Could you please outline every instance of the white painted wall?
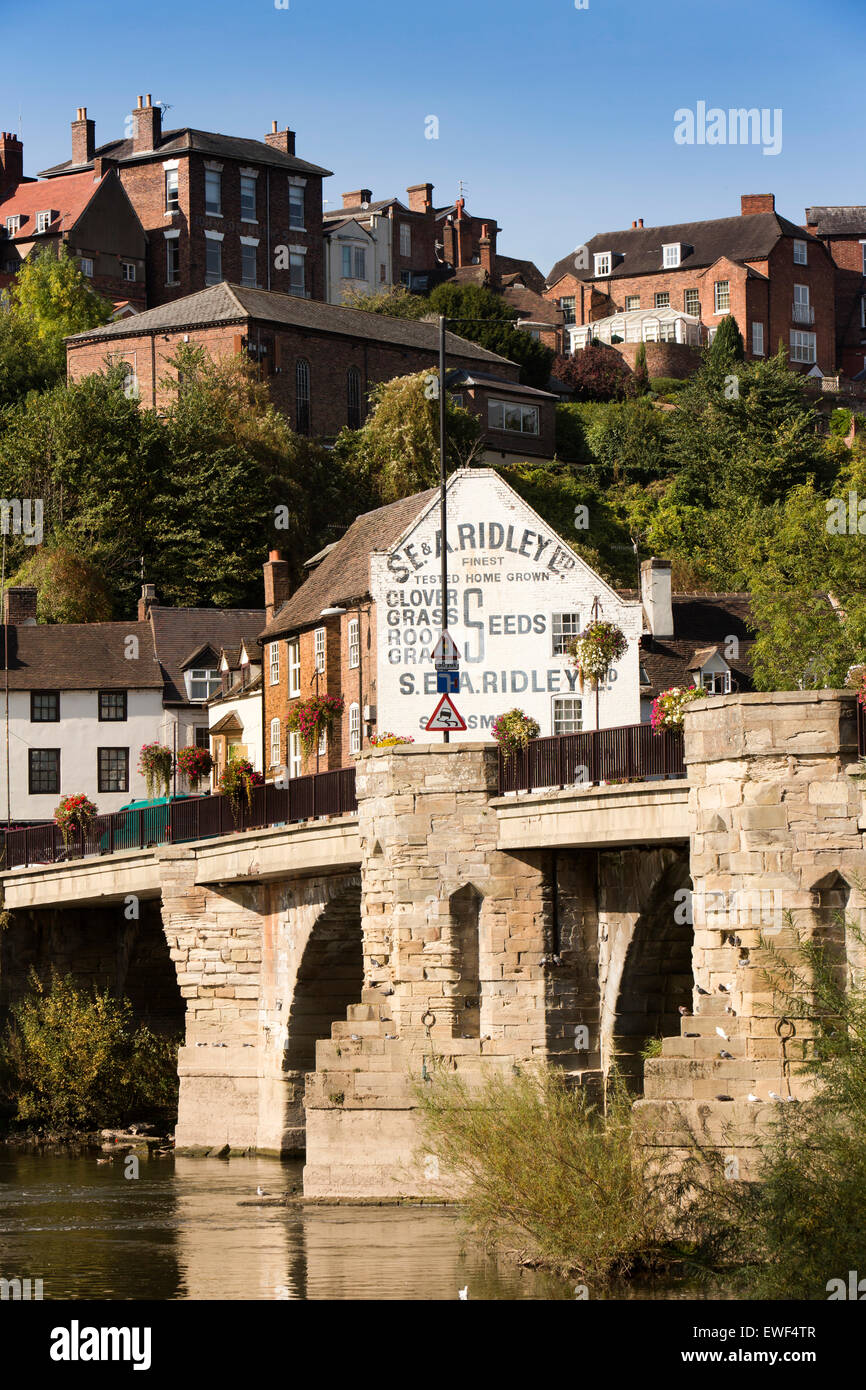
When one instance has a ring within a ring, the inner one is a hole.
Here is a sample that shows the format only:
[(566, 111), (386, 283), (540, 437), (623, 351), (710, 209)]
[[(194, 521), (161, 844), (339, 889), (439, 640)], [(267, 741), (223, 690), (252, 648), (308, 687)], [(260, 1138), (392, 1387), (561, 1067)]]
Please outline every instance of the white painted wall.
[(260, 689), (248, 694), (240, 694), (232, 699), (224, 700), (208, 709), (210, 729), (228, 715), (235, 713), (243, 726), (243, 732), (239, 735), (231, 734), (232, 741), (236, 739), (244, 746), (246, 756), (256, 771), (263, 771), (262, 764), (262, 694)]
[[(599, 727), (633, 724), (640, 720), (638, 655), (642, 623), (641, 603), (624, 600), (587, 566), (493, 470), (475, 469), (454, 473), (448, 487), (449, 590), (449, 629), (461, 652), (461, 686), (454, 703), (469, 725), (465, 734), (451, 734), (454, 740), (488, 738), (493, 718), (516, 706), (537, 719), (543, 736), (553, 732), (553, 702), (557, 695), (582, 698), (583, 729), (595, 728), (595, 693), (588, 688), (582, 693), (569, 657), (553, 654), (553, 613), (579, 612), (581, 630), (591, 621), (593, 601), (598, 596), (600, 618), (617, 624), (629, 640), (629, 648), (599, 692)], [(371, 556), (371, 592), (377, 607), (378, 676), (377, 685), (377, 726), (427, 742), (433, 737), (422, 729), (438, 703), (435, 669), (430, 656), (440, 625), (439, 498), (389, 552)]]
[[(393, 283), (391, 259), (391, 224), (387, 217), (373, 215), (369, 228), (360, 224), (348, 225), (337, 232), (333, 232), (324, 239), (326, 259), (326, 301), (333, 304), (341, 304), (350, 289), (370, 293), (387, 288)], [(367, 275), (365, 280), (347, 280), (342, 278), (342, 248), (344, 244), (363, 245), (366, 249), (366, 265)], [(385, 280), (380, 279), (380, 265), (386, 265)]]
[[(8, 814), (12, 820), (51, 820), (62, 795), (84, 793), (95, 803), (100, 814), (116, 811), (130, 801), (146, 797), (145, 781), (137, 770), (141, 745), (157, 740), (173, 748), (177, 726), (177, 748), (195, 742), (195, 724), (207, 725), (207, 710), (194, 714), (187, 710), (163, 710), (161, 690), (128, 690), (126, 721), (98, 721), (98, 691), (60, 691), (60, 722), (30, 722), (30, 695), (28, 691), (10, 692), (9, 727), (11, 807)], [(39, 747), (61, 749), (59, 794), (28, 794), (28, 751)], [(129, 751), (129, 791), (124, 793), (99, 793), (98, 788), (98, 747), (127, 747)], [(5, 700), (0, 692), (0, 716), (5, 724), (0, 730), (0, 819), (7, 819), (7, 796), (5, 718)], [(186, 790), (179, 780), (178, 791)]]

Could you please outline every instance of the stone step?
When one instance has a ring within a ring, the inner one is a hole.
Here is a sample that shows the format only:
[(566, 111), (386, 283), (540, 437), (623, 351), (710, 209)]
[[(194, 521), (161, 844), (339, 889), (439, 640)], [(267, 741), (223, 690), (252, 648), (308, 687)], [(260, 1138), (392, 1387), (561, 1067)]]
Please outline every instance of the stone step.
[[(380, 1018), (375, 1018), (341, 1021), (334, 1022), (331, 1027), (331, 1035), (333, 1040), (350, 1040), (353, 1034), (362, 1039), (368, 1037), (383, 1037), (386, 1031), (390, 1031), (385, 1021)], [(352, 1007), (362, 1008), (366, 1006), (350, 1006), (350, 1012)]]
[(664, 1038), (662, 1044), (662, 1058), (717, 1058), (721, 1050), (729, 1051), (735, 1058), (746, 1057), (746, 1039), (730, 1036), (726, 1041), (712, 1033), (695, 1038), (686, 1037), (676, 1038)]
[(376, 1021), (381, 1021), (381, 1008), (385, 1001), (384, 996), (380, 996), (380, 1000), (367, 1000), (359, 1004), (349, 1005), (347, 1009), (347, 1020), (353, 1022)]
[(707, 995), (700, 995), (695, 992), (693, 1014), (696, 1016), (713, 1017), (726, 1014), (727, 1007), (732, 1004), (732, 994), (724, 993), (715, 993)]

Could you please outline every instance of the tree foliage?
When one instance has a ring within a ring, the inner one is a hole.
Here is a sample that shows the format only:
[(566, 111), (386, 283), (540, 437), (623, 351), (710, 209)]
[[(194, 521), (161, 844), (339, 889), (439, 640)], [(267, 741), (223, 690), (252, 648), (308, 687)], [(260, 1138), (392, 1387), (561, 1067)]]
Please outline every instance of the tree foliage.
[(520, 382), (543, 390), (549, 382), (554, 353), (525, 330), (516, 326), (516, 311), (499, 295), (488, 289), (474, 285), (462, 285), (449, 282), (436, 286), (429, 298), (430, 309), (436, 316), (443, 315), (454, 321), (447, 324), (450, 331), (520, 365)]
[(580, 401), (607, 401), (623, 399), (630, 391), (631, 372), (621, 355), (615, 348), (604, 345), (589, 346), (570, 356), (556, 358), (552, 370), (555, 377), (571, 390), (575, 398)]

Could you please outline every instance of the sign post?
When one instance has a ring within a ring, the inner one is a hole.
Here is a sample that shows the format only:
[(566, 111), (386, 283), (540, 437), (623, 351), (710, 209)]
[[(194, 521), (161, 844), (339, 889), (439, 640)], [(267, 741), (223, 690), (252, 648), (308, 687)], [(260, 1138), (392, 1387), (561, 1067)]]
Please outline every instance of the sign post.
[[(447, 590), (448, 568), (446, 478), (446, 389), (445, 385), (446, 363), (446, 317), (440, 314), (439, 323), (439, 435), (440, 457), (440, 514), (441, 560), (440, 574), (441, 586), (441, 624), (442, 636), (439, 641), (444, 641), (447, 630)], [(449, 733), (447, 727), (443, 731), (443, 742), (449, 743)]]
[(467, 724), (454, 705), (449, 695), (445, 692), (426, 726), (427, 731), (442, 731), (445, 735), (451, 730), (466, 731)]

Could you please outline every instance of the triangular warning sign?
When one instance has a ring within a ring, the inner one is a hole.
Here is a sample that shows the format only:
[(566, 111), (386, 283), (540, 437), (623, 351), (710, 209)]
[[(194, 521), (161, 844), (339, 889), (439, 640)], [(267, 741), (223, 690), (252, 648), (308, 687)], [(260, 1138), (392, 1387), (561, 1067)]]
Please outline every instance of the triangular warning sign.
[(467, 726), (464, 720), (455, 707), (449, 695), (444, 694), (430, 719), (426, 725), (426, 730), (430, 732), (465, 731)]
[(443, 631), (437, 641), (432, 653), (433, 660), (451, 662), (459, 660), (460, 654), (455, 642), (448, 631)]

